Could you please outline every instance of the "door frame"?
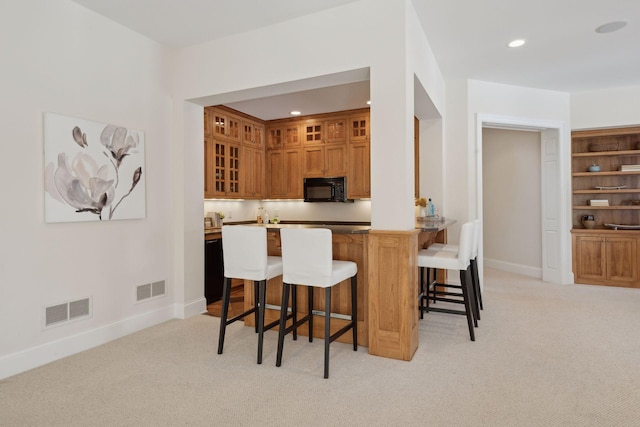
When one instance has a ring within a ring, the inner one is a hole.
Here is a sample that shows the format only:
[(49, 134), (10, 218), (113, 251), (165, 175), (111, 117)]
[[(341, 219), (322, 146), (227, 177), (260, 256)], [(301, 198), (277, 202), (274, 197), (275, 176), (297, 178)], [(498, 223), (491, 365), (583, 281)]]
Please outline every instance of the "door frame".
[[(541, 202), (542, 246), (542, 281), (560, 284), (573, 284), (571, 241), (571, 187), (569, 179), (570, 175), (570, 135), (563, 122), (559, 121), (545, 120), (485, 114), (476, 114), (476, 202), (477, 216), (483, 225), (483, 205), (482, 128), (487, 127), (514, 130), (536, 131), (541, 133)], [(478, 263), (480, 277), (483, 277), (483, 234), (481, 229), (479, 244)]]

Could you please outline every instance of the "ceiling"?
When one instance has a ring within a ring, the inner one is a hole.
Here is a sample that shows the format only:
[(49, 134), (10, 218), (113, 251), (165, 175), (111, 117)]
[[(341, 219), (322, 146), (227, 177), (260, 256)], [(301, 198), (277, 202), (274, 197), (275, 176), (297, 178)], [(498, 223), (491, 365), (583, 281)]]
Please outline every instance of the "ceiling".
[[(577, 92), (640, 85), (640, 0), (539, 0), (533, 1), (503, 0), (412, 0), (417, 13), (445, 79), (471, 79), (566, 92)], [(171, 47), (182, 47), (274, 24), (359, 0), (179, 0), (72, 0), (77, 3), (161, 43)], [(309, 114), (336, 110), (336, 105), (323, 105), (340, 93), (343, 104), (339, 109), (363, 108), (362, 101), (368, 99), (368, 85), (343, 83), (325, 91), (319, 88), (305, 94), (293, 93), (291, 98), (281, 93), (277, 98), (262, 97), (228, 106), (266, 120), (288, 116), (292, 107)], [(619, 31), (605, 34), (595, 33), (596, 27), (612, 21), (624, 21), (628, 24)], [(507, 49), (506, 44), (514, 38), (526, 38), (526, 46)]]

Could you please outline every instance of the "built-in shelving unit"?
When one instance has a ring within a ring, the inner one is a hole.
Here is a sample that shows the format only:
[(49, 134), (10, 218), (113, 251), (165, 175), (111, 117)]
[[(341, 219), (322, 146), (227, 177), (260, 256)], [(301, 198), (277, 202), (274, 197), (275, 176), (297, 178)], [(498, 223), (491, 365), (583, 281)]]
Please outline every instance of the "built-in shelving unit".
[[(640, 127), (634, 127), (576, 131), (572, 132), (572, 232), (573, 270), (576, 283), (631, 287), (640, 287), (640, 230), (620, 229), (611, 225), (615, 224), (631, 227), (640, 225), (640, 170), (624, 171), (625, 165), (640, 165)], [(593, 217), (593, 229), (585, 228), (582, 219), (587, 216)], [(594, 206), (599, 199), (603, 205)]]

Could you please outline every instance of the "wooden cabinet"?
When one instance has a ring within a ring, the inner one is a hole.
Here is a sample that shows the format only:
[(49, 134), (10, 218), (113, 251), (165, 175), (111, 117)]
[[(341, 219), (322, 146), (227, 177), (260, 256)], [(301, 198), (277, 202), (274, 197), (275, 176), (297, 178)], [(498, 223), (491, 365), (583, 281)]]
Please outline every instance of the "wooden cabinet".
[[(640, 225), (640, 127), (626, 127), (572, 132), (572, 205), (573, 267), (576, 282), (581, 283), (633, 287), (640, 287), (638, 251), (640, 231), (631, 229), (621, 229), (613, 225), (632, 226)], [(595, 222), (594, 229), (585, 229), (581, 221), (584, 215), (592, 215)]]
[(300, 127), (297, 122), (291, 123), (285, 123), (279, 122), (275, 124), (269, 124), (267, 127), (267, 147), (270, 149), (275, 149), (292, 147), (296, 147), (300, 146)]
[(308, 147), (304, 147), (303, 151), (304, 161), (304, 169), (303, 173), (304, 177), (327, 177), (346, 176), (347, 172), (347, 159), (348, 157), (346, 144), (327, 144), (325, 145), (316, 145)]
[(265, 128), (263, 124), (251, 121), (243, 120), (242, 123), (242, 144), (255, 147), (264, 147), (264, 142)]
[(639, 268), (638, 250), (640, 239), (640, 232), (625, 232), (621, 236), (619, 232), (612, 230), (592, 231), (575, 229), (573, 233), (573, 269), (576, 283), (632, 287), (640, 287), (640, 283), (638, 275)]
[(241, 148), (239, 144), (230, 143), (210, 138), (205, 138), (205, 198), (214, 198), (218, 197), (233, 198), (240, 197), (240, 162)]
[(364, 109), (296, 118), (279, 119), (265, 122), (223, 106), (204, 108), (205, 144), (205, 198), (237, 198), (242, 197), (251, 199), (272, 198), (303, 199), (303, 177), (328, 177), (347, 176), (348, 198), (370, 198), (370, 166), (369, 109)]
[(367, 198), (371, 198), (370, 185), (370, 146), (368, 142), (349, 143), (349, 166), (347, 176), (347, 197), (350, 199)]
[(267, 172), (267, 198), (298, 199), (303, 198), (301, 158), (301, 153), (299, 148), (292, 148), (288, 149), (270, 150), (266, 153)]
[(210, 109), (207, 120), (211, 121), (209, 125), (211, 128), (210, 132), (212, 137), (222, 141), (241, 142), (242, 134), (241, 128), (242, 124), (241, 118), (226, 111), (213, 107), (206, 107)]
[(265, 156), (263, 148), (256, 148), (248, 146), (243, 146), (242, 151), (242, 158), (241, 169), (242, 173), (241, 188), (241, 193), (244, 198), (249, 199), (263, 199), (265, 192)]

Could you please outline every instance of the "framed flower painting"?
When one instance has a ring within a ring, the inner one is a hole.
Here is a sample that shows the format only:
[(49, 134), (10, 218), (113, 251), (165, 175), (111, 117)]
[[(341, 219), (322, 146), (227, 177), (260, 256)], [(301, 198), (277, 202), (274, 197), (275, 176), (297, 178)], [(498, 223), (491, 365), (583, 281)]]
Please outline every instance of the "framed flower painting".
[(121, 219), (133, 219), (146, 218), (146, 209), (144, 132), (116, 125), (101, 123), (50, 113), (44, 113), (44, 137), (45, 219), (46, 223), (86, 221), (103, 221)]

